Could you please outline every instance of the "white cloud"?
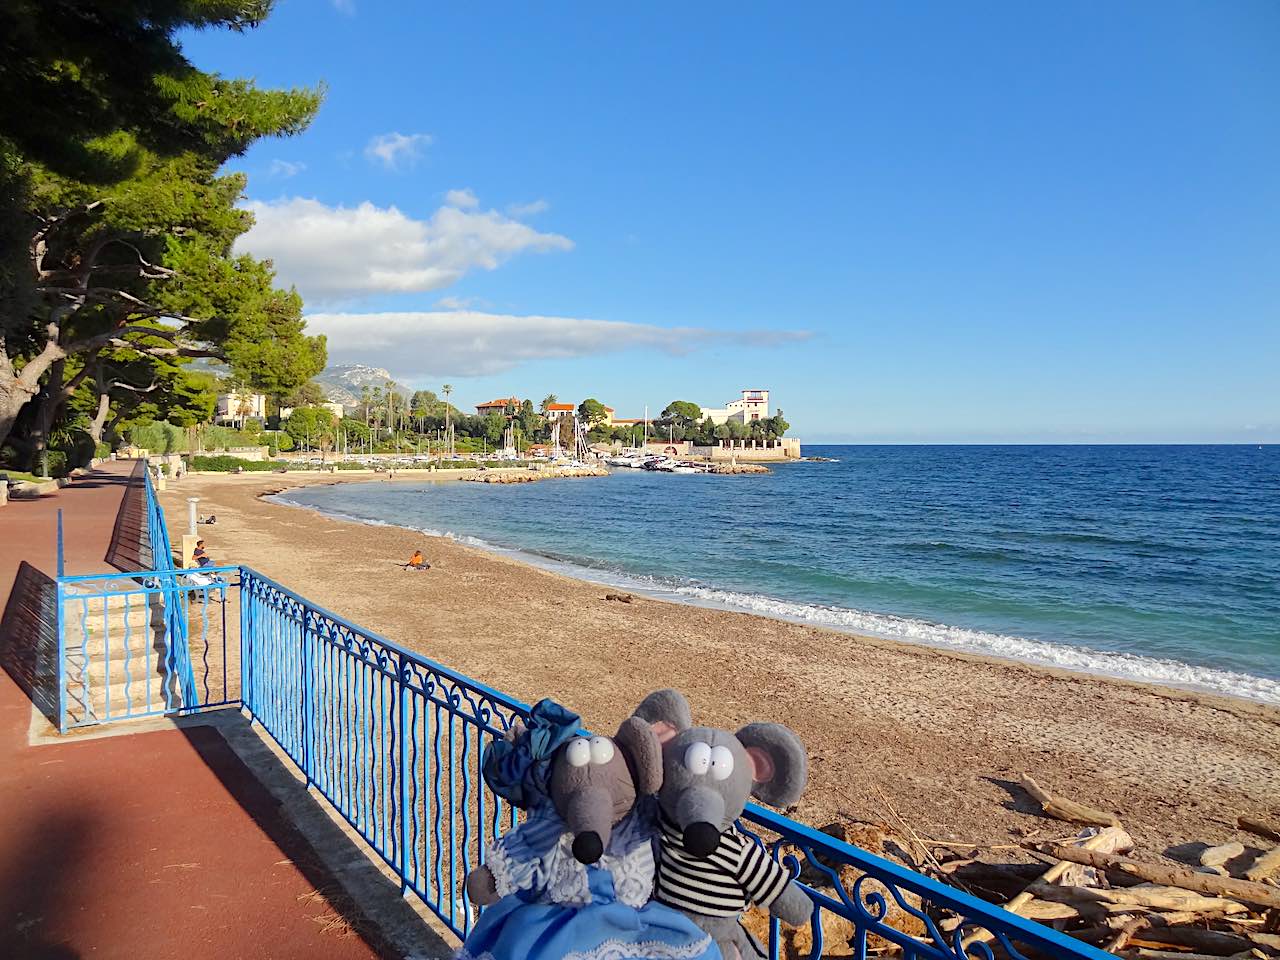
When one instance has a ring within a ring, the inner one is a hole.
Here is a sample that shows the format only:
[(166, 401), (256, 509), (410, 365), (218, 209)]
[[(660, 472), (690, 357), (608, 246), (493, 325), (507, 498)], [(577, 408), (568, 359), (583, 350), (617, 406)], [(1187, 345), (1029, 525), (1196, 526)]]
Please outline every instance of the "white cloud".
[(278, 159), (273, 159), (268, 171), (269, 175), (287, 178), (292, 177), (305, 170), (307, 165), (303, 162), (294, 162)]
[(514, 217), (531, 216), (544, 212), (550, 209), (550, 203), (544, 199), (538, 199), (528, 203), (518, 203), (509, 205), (507, 209), (508, 213)]
[(441, 207), (427, 220), (414, 219), (394, 207), (381, 208), (367, 202), (355, 207), (329, 206), (315, 199), (293, 197), (271, 202), (251, 201), (245, 206), (255, 215), (255, 226), (237, 242), (237, 248), (274, 261), (281, 282), (295, 285), (309, 303), (335, 303), (383, 293), (430, 291), (448, 286), (472, 270), (491, 270), (519, 253), (570, 250), (574, 244), (565, 236), (543, 232), (493, 211), (464, 210), (448, 206)]
[[(652, 325), (582, 318), (502, 315), (462, 309), (430, 312), (314, 313), (306, 316), (308, 331), (327, 335), (330, 363), (363, 363), (387, 368), (402, 376), (479, 376), (500, 373), (531, 360), (574, 358), (643, 348), (677, 356), (711, 344), (724, 345), (725, 333), (697, 328), (665, 328)], [(807, 339), (808, 333), (779, 331), (760, 335), (743, 346)]]
[(432, 137), (427, 134), (402, 134), (398, 132), (392, 132), (373, 137), (365, 147), (365, 154), (370, 160), (381, 164), (388, 169), (398, 169), (413, 165), (432, 142)]
[(436, 301), (436, 306), (446, 310), (461, 310), (480, 305), (488, 305), (488, 303), (481, 298), (477, 297), (467, 297), (445, 296)]
[(479, 200), (470, 188), (448, 190), (445, 195), (445, 205), (463, 209), (473, 209), (479, 207)]
[(355, 4), (354, 0), (331, 0), (332, 6), (338, 11), (346, 15), (354, 15), (356, 10)]

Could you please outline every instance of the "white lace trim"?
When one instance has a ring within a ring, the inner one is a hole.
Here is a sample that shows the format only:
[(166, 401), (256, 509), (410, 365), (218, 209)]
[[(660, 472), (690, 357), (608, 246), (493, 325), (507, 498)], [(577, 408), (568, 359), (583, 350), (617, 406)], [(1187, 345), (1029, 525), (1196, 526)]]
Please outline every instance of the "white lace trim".
[(520, 889), (518, 882), (514, 874), (513, 865), (508, 856), (504, 846), (501, 842), (494, 842), (489, 846), (486, 857), (486, 863), (494, 877), (496, 893), (500, 897), (504, 897)]
[(591, 902), (587, 868), (572, 855), (573, 834), (565, 833), (544, 861), (546, 871), (544, 897), (552, 903), (573, 906), (585, 906)]
[(652, 898), (655, 867), (652, 845), (647, 842), (642, 842), (622, 856), (605, 855), (600, 862), (601, 867), (608, 870), (612, 875), (616, 899), (626, 905), (638, 909), (644, 906)]
[[(609, 940), (594, 948), (565, 955), (561, 960), (638, 960), (691, 960), (703, 954), (711, 946), (711, 937), (705, 936), (699, 940), (686, 944), (670, 944), (659, 941), (647, 941), (634, 944), (619, 940)], [(495, 960), (494, 955), (488, 952), (473, 956), (463, 948), (455, 956), (455, 960)]]

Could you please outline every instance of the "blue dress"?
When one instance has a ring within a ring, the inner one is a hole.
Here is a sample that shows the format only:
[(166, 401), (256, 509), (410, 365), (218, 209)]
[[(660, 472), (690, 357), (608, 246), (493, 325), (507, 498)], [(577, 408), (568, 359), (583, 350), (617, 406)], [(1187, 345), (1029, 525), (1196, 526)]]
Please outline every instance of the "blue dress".
[(600, 862), (583, 866), (571, 854), (572, 837), (561, 818), (548, 803), (533, 810), (528, 821), (490, 845), (486, 862), (493, 874), (501, 901), (485, 908), (458, 956), (458, 960), (721, 960), (721, 953), (711, 938), (684, 915), (651, 899), (654, 871), (653, 833), (649, 816), (638, 806), (615, 828)]

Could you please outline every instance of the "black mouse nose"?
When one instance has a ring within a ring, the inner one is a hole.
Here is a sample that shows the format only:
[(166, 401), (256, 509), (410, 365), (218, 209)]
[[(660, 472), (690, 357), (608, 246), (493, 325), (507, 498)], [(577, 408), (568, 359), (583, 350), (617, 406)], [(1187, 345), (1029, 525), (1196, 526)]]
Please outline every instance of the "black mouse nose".
[(721, 835), (719, 830), (712, 824), (705, 822), (696, 822), (683, 829), (684, 847), (695, 857), (706, 858), (717, 848)]
[(576, 860), (584, 864), (592, 864), (598, 861), (603, 853), (603, 844), (598, 833), (591, 831), (578, 834), (574, 839), (572, 845), (572, 852)]

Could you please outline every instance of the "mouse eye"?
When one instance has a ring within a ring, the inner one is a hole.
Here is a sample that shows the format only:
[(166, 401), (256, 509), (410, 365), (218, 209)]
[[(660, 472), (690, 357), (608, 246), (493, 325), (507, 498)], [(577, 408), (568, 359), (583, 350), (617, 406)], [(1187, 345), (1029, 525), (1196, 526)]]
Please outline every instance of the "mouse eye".
[(689, 772), (698, 775), (704, 775), (709, 771), (712, 755), (712, 748), (704, 742), (694, 742), (687, 748), (684, 758), (684, 765)]
[(724, 780), (733, 772), (734, 764), (733, 754), (728, 747), (721, 745), (713, 748), (710, 753), (710, 774), (714, 780)]
[(614, 758), (615, 748), (611, 740), (605, 737), (598, 736), (591, 739), (589, 748), (591, 764), (601, 765), (609, 763)]
[(566, 758), (572, 767), (582, 767), (590, 763), (592, 756), (591, 746), (586, 738), (578, 738), (572, 739), (566, 748)]

